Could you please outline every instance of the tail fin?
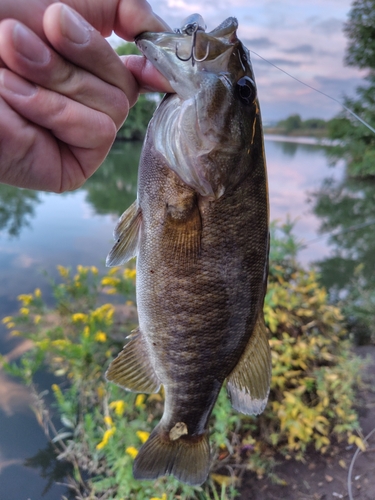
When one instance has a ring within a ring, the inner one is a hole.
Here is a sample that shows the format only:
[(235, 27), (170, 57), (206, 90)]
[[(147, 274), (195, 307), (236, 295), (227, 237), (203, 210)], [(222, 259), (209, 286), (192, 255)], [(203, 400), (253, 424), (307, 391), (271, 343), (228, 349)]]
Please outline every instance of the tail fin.
[(168, 475), (173, 475), (180, 481), (189, 485), (195, 486), (200, 485), (206, 480), (209, 472), (210, 462), (210, 451), (208, 438), (207, 434), (196, 436), (189, 436), (183, 435), (176, 439), (170, 437), (171, 433), (165, 432), (159, 424), (154, 430), (147, 441), (140, 450), (134, 462), (133, 472), (135, 479), (142, 479), (153, 480), (161, 476)]

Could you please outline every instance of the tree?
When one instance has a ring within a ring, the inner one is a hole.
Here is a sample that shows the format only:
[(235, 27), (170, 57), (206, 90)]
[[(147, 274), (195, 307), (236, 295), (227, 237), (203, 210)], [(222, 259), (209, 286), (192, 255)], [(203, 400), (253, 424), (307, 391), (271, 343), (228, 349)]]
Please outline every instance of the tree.
[[(345, 105), (352, 110), (373, 127), (375, 127), (375, 0), (355, 0), (349, 15), (349, 19), (345, 26), (344, 30), (349, 39), (349, 43), (345, 62), (349, 65), (368, 70), (368, 74), (364, 80), (366, 84), (357, 88), (357, 97), (353, 99), (345, 98)], [(332, 120), (329, 127), (329, 136), (340, 141), (340, 145), (335, 147), (331, 151), (331, 156), (334, 162), (344, 157), (347, 161), (349, 175), (358, 177), (375, 176), (375, 134), (352, 117), (348, 118), (346, 113), (342, 112), (336, 119)]]

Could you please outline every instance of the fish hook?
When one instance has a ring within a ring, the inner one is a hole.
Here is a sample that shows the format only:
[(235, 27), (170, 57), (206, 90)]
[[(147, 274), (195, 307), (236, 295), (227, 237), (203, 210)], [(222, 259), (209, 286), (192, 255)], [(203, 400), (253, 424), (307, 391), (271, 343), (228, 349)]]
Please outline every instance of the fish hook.
[[(199, 24), (198, 23), (194, 23), (194, 24), (188, 27), (191, 32), (192, 38), (192, 43), (191, 52), (188, 58), (182, 58), (182, 57), (178, 55), (178, 44), (176, 44), (175, 54), (178, 59), (184, 62), (186, 62), (192, 59), (192, 66), (194, 66), (195, 62), (202, 62), (207, 59), (207, 58), (209, 54), (209, 42), (208, 42), (205, 56), (199, 60), (196, 56), (195, 47), (196, 49), (196, 40), (197, 32), (199, 28)], [(188, 29), (187, 28), (186, 31), (189, 35)]]

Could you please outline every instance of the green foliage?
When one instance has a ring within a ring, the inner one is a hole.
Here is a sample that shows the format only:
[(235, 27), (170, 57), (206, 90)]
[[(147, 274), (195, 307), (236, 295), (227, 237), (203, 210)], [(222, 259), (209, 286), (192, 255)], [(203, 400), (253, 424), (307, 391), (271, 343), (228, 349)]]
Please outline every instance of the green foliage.
[[(23, 378), (27, 385), (34, 389), (34, 375), (43, 363), (62, 381), (52, 386), (55, 399), (55, 410), (60, 417), (61, 428), (54, 431), (53, 442), (61, 458), (73, 465), (72, 482), (76, 498), (153, 500), (192, 499), (235, 499), (239, 479), (245, 470), (252, 470), (259, 476), (271, 473), (276, 451), (302, 459), (308, 447), (313, 446), (322, 452), (327, 451), (334, 438), (363, 445), (356, 433), (359, 429), (357, 416), (353, 408), (354, 387), (358, 379), (359, 361), (352, 356), (342, 325), (342, 317), (339, 309), (328, 304), (326, 291), (318, 284), (316, 275), (300, 268), (294, 260), (298, 245), (292, 239), (290, 222), (283, 228), (273, 227), (272, 255), (277, 256), (270, 269), (270, 282), (265, 304), (265, 317), (271, 336), (273, 371), (270, 401), (263, 415), (257, 418), (240, 415), (232, 409), (224, 389), (220, 394), (210, 421), (212, 447), (214, 459), (209, 480), (201, 487), (190, 487), (179, 484), (174, 478), (161, 478), (153, 482), (133, 480), (132, 471), (133, 460), (142, 444), (161, 417), (163, 410), (163, 393), (148, 395), (128, 393), (102, 379), (105, 369), (121, 348), (126, 337), (136, 325), (136, 307), (134, 303), (135, 269), (112, 269), (105, 277), (100, 277), (96, 268), (78, 267), (76, 272), (60, 266), (61, 283), (53, 284), (57, 303), (53, 310), (46, 309), (39, 290), (32, 294), (20, 296), (21, 306), (18, 316), (3, 318), (4, 322), (13, 333), (32, 340), (35, 346), (23, 356), (19, 363), (8, 363), (3, 357), (3, 366), (12, 374)], [(43, 426), (52, 428), (49, 409), (40, 406), (35, 411)], [(107, 298), (120, 293), (125, 296), (125, 304), (112, 305)], [(86, 471), (88, 479), (82, 479), (81, 471)], [(234, 475), (227, 475), (228, 467)]]
[(0, 187), (0, 230), (6, 230), (10, 236), (18, 236), (22, 227), (29, 225), (29, 219), (33, 217), (35, 208), (38, 203), (40, 203), (38, 193), (34, 191), (19, 188), (12, 186), (1, 184)]
[(375, 276), (373, 271), (375, 264), (375, 233), (373, 229), (375, 225), (375, 210), (374, 183), (370, 180), (347, 179), (338, 181), (326, 181), (321, 189), (314, 194), (314, 211), (322, 221), (320, 231), (329, 234), (330, 241), (334, 246), (331, 256), (316, 263), (320, 271), (320, 282), (328, 289), (331, 301), (338, 303), (344, 314), (348, 329), (355, 342), (362, 344), (375, 339), (375, 311), (374, 307), (375, 299)]
[[(355, 0), (349, 15), (349, 19), (345, 26), (345, 32), (349, 39), (349, 43), (346, 56), (347, 64), (369, 70), (363, 85), (356, 89), (357, 95), (354, 99), (345, 98), (344, 102), (347, 107), (353, 111), (375, 129), (375, 0)], [(353, 117), (349, 117), (343, 112), (329, 124), (329, 137), (340, 141), (339, 145), (333, 148), (330, 153), (333, 162), (343, 158), (348, 162), (348, 175), (358, 177), (375, 176), (375, 134)]]
[(349, 44), (347, 50), (346, 62), (350, 65), (362, 68), (370, 68), (375, 69), (375, 0), (355, 0), (352, 5), (349, 15), (349, 19), (345, 26), (344, 30), (349, 40)]
[(313, 118), (305, 120), (302, 120), (299, 114), (294, 114), (285, 119), (278, 122), (273, 132), (277, 132), (289, 135), (309, 135), (318, 136), (322, 137), (326, 135), (327, 129), (327, 123), (324, 119)]

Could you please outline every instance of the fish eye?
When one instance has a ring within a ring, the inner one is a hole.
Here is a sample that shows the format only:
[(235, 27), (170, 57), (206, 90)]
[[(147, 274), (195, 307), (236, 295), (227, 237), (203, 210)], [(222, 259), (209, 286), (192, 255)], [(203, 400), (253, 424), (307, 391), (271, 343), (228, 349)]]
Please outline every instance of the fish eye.
[(241, 100), (247, 104), (250, 104), (254, 102), (256, 96), (256, 92), (255, 83), (252, 79), (247, 76), (244, 77), (243, 77), (237, 82), (237, 86), (239, 94)]

